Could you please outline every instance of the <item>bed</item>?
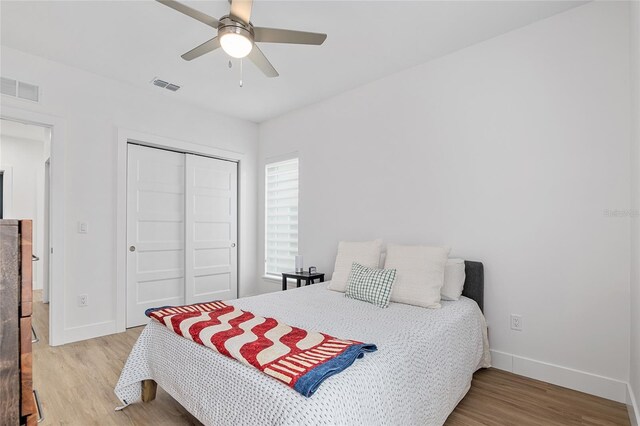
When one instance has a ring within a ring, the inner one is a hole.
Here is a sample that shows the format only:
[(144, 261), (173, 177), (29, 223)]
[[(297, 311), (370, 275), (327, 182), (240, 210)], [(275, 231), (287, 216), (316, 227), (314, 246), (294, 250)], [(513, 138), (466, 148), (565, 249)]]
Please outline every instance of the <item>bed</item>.
[(226, 302), (258, 315), (275, 317), (291, 325), (324, 332), (342, 338), (375, 343), (379, 351), (369, 354), (338, 375), (328, 378), (311, 398), (306, 398), (282, 383), (252, 368), (179, 336), (153, 320), (142, 332), (127, 361), (115, 390), (117, 396), (126, 405), (143, 400), (143, 388), (153, 386), (153, 380), (205, 425), (339, 425), (366, 424), (441, 425), (468, 391), (473, 374), (477, 369), (489, 367), (489, 357), (486, 324), (482, 313), (484, 285), (482, 263), (465, 261), (466, 280), (462, 299), (450, 302), (442, 301), (442, 309), (430, 309), (395, 303), (384, 310), (367, 303), (347, 298), (341, 293), (328, 290), (326, 282), (290, 290), (234, 300)]

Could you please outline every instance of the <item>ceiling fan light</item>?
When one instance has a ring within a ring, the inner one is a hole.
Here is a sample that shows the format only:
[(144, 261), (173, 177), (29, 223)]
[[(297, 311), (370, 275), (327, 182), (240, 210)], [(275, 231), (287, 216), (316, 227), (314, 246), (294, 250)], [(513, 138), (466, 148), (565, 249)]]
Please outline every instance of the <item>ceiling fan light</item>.
[(253, 47), (253, 42), (244, 35), (233, 32), (227, 32), (229, 33), (222, 34), (220, 38), (220, 44), (223, 50), (230, 56), (234, 58), (244, 58), (250, 53)]

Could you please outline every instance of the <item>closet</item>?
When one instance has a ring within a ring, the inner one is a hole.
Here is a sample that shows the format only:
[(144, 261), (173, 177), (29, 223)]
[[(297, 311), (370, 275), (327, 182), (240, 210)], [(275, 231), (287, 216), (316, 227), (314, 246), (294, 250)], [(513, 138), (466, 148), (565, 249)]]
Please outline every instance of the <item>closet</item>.
[(127, 203), (127, 327), (142, 325), (148, 320), (144, 313), (146, 309), (160, 306), (188, 304), (237, 298), (237, 163), (219, 159), (137, 145), (128, 144)]

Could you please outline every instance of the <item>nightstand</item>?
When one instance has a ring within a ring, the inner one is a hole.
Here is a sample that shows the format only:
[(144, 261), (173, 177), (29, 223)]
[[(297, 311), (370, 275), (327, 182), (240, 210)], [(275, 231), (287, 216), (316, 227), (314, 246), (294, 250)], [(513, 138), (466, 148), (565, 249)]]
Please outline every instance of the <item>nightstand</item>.
[(316, 279), (319, 279), (319, 282), (324, 282), (324, 273), (317, 273), (302, 272), (298, 273), (294, 272), (289, 272), (285, 273), (282, 273), (282, 291), (287, 289), (287, 278), (295, 279), (297, 284), (297, 288), (301, 286), (301, 281), (305, 281), (305, 285), (313, 284)]

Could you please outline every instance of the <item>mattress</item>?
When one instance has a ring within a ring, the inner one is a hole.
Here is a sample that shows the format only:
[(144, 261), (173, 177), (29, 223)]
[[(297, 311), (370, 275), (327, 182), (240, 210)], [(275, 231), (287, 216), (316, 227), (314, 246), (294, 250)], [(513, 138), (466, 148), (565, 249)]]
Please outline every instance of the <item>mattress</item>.
[(458, 301), (442, 301), (442, 309), (430, 309), (395, 303), (384, 310), (368, 303), (347, 298), (341, 293), (327, 290), (327, 282), (290, 290), (234, 300), (226, 302), (258, 315), (274, 317), (290, 325), (339, 337), (377, 344), (378, 351), (367, 355), (339, 374), (328, 378), (311, 398), (306, 398), (287, 386), (253, 368), (179, 336), (152, 320), (142, 332), (127, 361), (115, 390), (117, 396), (125, 405), (141, 400), (141, 380), (152, 379), (205, 425), (396, 425), (441, 425), (467, 391), (473, 374), (478, 368), (490, 366), (485, 320), (476, 302), (463, 297)]

